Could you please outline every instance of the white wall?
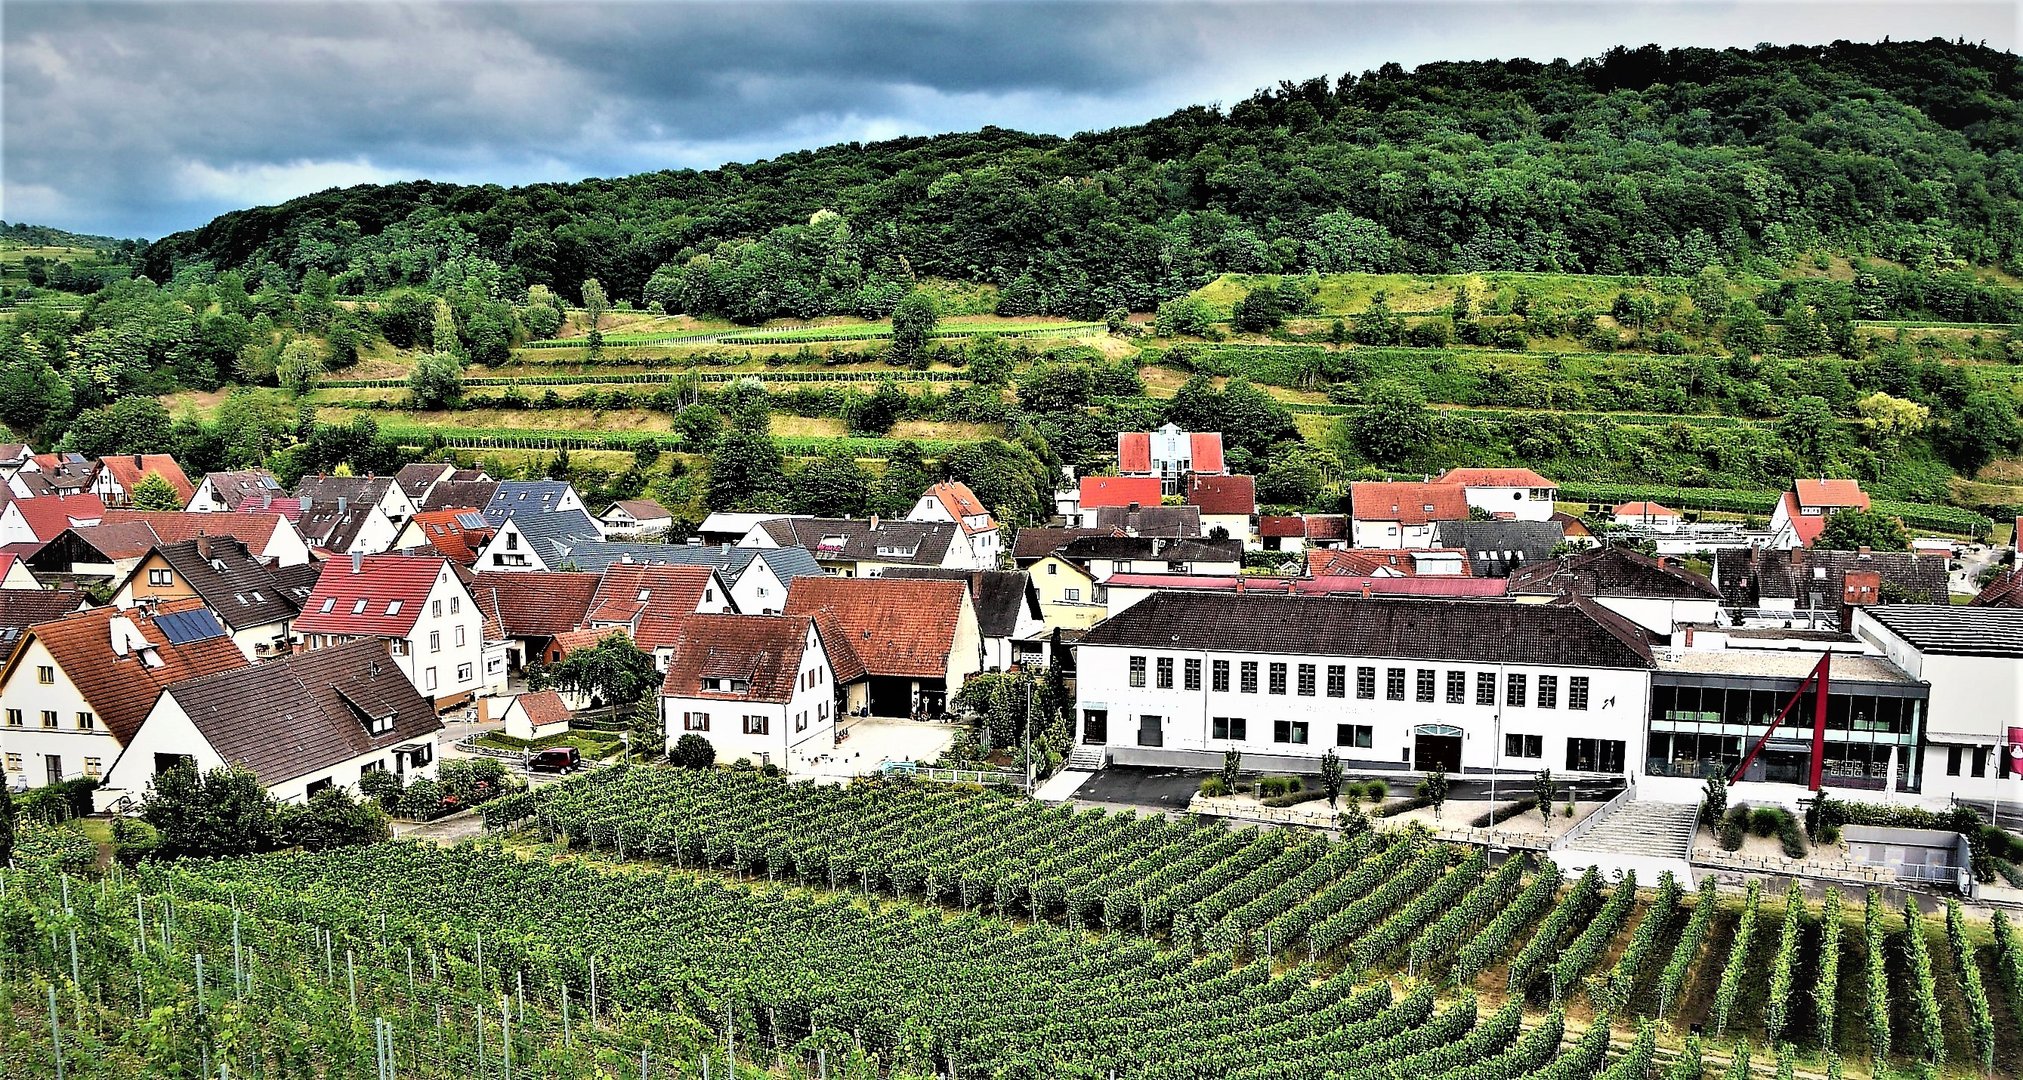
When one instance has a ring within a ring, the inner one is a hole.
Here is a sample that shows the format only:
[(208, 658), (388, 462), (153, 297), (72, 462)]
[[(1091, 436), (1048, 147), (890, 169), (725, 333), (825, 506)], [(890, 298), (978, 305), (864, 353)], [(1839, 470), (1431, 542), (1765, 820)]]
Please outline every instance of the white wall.
[(1493, 514), (1511, 514), (1516, 520), (1540, 522), (1549, 520), (1555, 509), (1553, 497), (1557, 489), (1546, 489), (1547, 494), (1540, 498), (1531, 498), (1532, 489), (1525, 487), (1464, 487), (1464, 498), (1469, 506), (1480, 508)]
[[(709, 730), (699, 732), (715, 746), (718, 763), (727, 763), (746, 756), (756, 763), (770, 762), (790, 773), (804, 773), (836, 748), (836, 714), (834, 678), (816, 632), (811, 626), (798, 669), (794, 692), (788, 702), (751, 702), (726, 697), (700, 698), (662, 696), (661, 715), (669, 747), (690, 731), (685, 728), (685, 713), (698, 712), (709, 715)], [(766, 715), (769, 729), (764, 735), (743, 733), (744, 716)]]
[(1711, 624), (1717, 622), (1721, 611), (1719, 599), (1690, 600), (1597, 596), (1595, 600), (1602, 606), (1653, 632), (1664, 635), (1672, 634), (1676, 625), (1683, 623)]
[[(0, 756), (9, 784), (21, 779), (32, 788), (49, 782), (48, 760), (57, 757), (61, 779), (75, 779), (87, 774), (89, 762), (95, 760), (101, 775), (113, 765), (121, 747), (68, 676), (38, 639), (24, 647), (4, 685), (0, 685), (0, 710), (20, 710), (21, 726), (8, 725), (5, 711), (0, 711)], [(46, 710), (56, 713), (56, 729), (43, 729), (40, 714)], [(78, 713), (93, 712), (94, 727), (88, 730), (78, 727)], [(40, 684), (38, 670), (45, 666), (54, 668), (52, 684)]]

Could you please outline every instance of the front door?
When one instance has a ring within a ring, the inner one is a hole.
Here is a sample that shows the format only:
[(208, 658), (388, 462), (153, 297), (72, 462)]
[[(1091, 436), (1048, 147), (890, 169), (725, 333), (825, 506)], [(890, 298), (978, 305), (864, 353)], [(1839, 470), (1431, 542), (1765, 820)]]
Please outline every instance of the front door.
[(62, 759), (60, 755), (47, 755), (45, 758), (47, 783), (54, 785), (62, 782), (64, 778), (63, 772)]
[(1140, 725), (1138, 735), (1138, 745), (1142, 747), (1163, 747), (1163, 717), (1150, 715), (1140, 716)]
[(1415, 735), (1414, 757), (1416, 770), (1423, 772), (1440, 771), (1455, 772), (1460, 771), (1462, 740), (1459, 736), (1435, 735), (1420, 733)]
[(1089, 745), (1104, 745), (1107, 741), (1107, 710), (1087, 710), (1084, 714), (1082, 742)]

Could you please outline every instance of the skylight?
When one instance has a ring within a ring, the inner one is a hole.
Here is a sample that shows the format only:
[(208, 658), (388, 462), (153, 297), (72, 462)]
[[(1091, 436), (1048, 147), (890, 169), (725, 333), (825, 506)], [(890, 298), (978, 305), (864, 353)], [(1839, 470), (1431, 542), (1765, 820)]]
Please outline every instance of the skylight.
[(355, 601), (352, 611), (353, 615), (362, 614), (365, 610), (368, 602), (366, 598), (361, 597)]
[(385, 614), (389, 616), (398, 614), (402, 606), (402, 601), (398, 600), (393, 600), (388, 603)]
[(327, 597), (320, 609), (322, 613), (328, 613), (333, 610), (335, 601), (334, 597)]

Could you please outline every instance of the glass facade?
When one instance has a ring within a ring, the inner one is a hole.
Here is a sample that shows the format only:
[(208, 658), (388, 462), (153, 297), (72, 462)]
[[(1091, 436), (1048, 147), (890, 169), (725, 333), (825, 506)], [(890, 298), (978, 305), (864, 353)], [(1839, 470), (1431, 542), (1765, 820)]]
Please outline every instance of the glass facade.
[[(1801, 685), (1801, 680), (1665, 674), (1654, 676), (1646, 765), (1648, 775), (1701, 777), (1732, 772)], [(1897, 790), (1915, 792), (1921, 789), (1919, 766), (1927, 688), (1916, 684), (1828, 682), (1823, 787), (1883, 791), (1895, 769)], [(1746, 781), (1806, 784), (1810, 773), (1815, 693), (1807, 689), (1750, 766)]]

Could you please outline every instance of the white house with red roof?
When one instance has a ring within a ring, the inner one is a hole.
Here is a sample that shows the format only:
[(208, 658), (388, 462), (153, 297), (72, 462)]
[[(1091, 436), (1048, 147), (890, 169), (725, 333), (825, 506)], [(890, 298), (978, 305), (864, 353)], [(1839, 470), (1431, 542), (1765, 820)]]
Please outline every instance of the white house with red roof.
[(1434, 483), (1458, 485), (1463, 489), (1468, 506), (1479, 508), (1502, 520), (1548, 521), (1554, 511), (1558, 490), (1556, 483), (1527, 468), (1492, 468), (1453, 468), (1435, 478)]
[(1832, 514), (1842, 509), (1869, 509), (1871, 499), (1854, 479), (1816, 479), (1802, 478), (1795, 481), (1792, 489), (1783, 494), (1773, 509), (1770, 523), (1771, 547), (1783, 549), (1810, 547), (1824, 529)]
[(175, 491), (178, 507), (189, 505), (196, 492), (196, 488), (173, 457), (167, 454), (135, 454), (131, 455), (109, 455), (100, 459), (98, 470), (89, 489), (109, 507), (131, 506), (133, 491), (150, 475), (158, 476)]
[(1435, 525), (1441, 521), (1467, 521), (1469, 508), (1462, 485), (1439, 482), (1405, 482), (1377, 481), (1351, 483), (1352, 546), (1356, 548), (1437, 548)]
[(1164, 494), (1179, 494), (1182, 490), (1182, 480), (1187, 474), (1218, 475), (1227, 473), (1221, 433), (1217, 432), (1185, 432), (1171, 422), (1153, 432), (1121, 432), (1118, 437), (1118, 472), (1124, 476), (1150, 476), (1160, 479)]
[(1240, 540), (1251, 546), (1254, 518), (1257, 510), (1254, 477), (1243, 475), (1194, 475), (1187, 476), (1184, 492), (1187, 505), (1197, 508), (1200, 513), (1202, 535), (1213, 537), (1220, 528), (1223, 537)]
[(1001, 531), (993, 516), (969, 487), (960, 481), (943, 481), (932, 486), (922, 495), (904, 520), (916, 522), (952, 522), (960, 526), (951, 544), (950, 561), (955, 569), (984, 570), (997, 569), (1004, 550)]
[(693, 615), (730, 613), (735, 610), (728, 587), (713, 565), (653, 565), (633, 563), (615, 563), (606, 568), (584, 619), (585, 627), (598, 630), (625, 630), (639, 648), (652, 654), (663, 671), (673, 653), (684, 622)]
[(1165, 491), (1163, 479), (1155, 476), (1084, 476), (1079, 480), (1078, 524), (1084, 527), (1094, 527), (1097, 512), (1104, 508), (1120, 508), (1127, 509), (1160, 505)]
[(47, 495), (34, 498), (12, 498), (0, 510), (0, 548), (17, 551), (26, 550), (12, 545), (26, 545), (31, 548), (46, 544), (69, 527), (100, 524), (106, 513), (106, 506), (97, 496), (89, 494)]
[(1682, 515), (1678, 511), (1650, 501), (1631, 501), (1614, 506), (1611, 511), (1613, 523), (1619, 526), (1641, 528), (1661, 533), (1676, 533), (1682, 522)]
[[(487, 688), (489, 670), (481, 610), (449, 560), (439, 556), (383, 555), (337, 557), (327, 561), (293, 628), (298, 652), (323, 648), (362, 638), (377, 638), (387, 642), (395, 663), (439, 710), (471, 699)], [(499, 643), (497, 672), (504, 674), (504, 644)]]
[(705, 738), (713, 745), (719, 763), (749, 757), (754, 763), (778, 765), (789, 773), (809, 772), (836, 749), (837, 696), (835, 679), (816, 618), (804, 615), (697, 614), (683, 623), (660, 694), (661, 713), (669, 746), (688, 734)]

